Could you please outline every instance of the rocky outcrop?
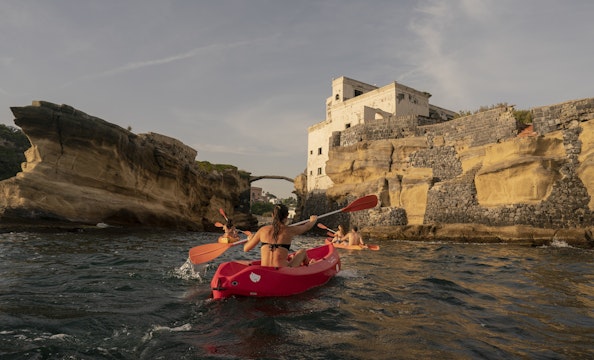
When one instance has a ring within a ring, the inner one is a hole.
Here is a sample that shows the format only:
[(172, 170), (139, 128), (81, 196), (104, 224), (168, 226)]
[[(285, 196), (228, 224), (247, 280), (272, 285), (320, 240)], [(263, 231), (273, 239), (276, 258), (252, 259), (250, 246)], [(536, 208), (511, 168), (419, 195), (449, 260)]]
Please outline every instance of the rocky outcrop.
[(222, 207), (242, 227), (252, 227), (257, 220), (246, 214), (235, 214), (233, 209), (240, 208), (247, 192), (249, 205), (249, 174), (242, 174), (234, 166), (206, 168), (194, 161), (198, 152), (175, 139), (155, 133), (137, 134), (68, 106), (36, 101), (30, 106), (11, 108), (16, 123), (28, 137), (32, 145), (25, 153), (26, 159), (21, 172), (14, 177), (0, 182), (0, 218), (3, 225), (27, 222), (34, 224), (47, 223), (98, 224), (159, 227), (198, 230), (211, 230), (214, 222), (223, 220), (217, 210)]

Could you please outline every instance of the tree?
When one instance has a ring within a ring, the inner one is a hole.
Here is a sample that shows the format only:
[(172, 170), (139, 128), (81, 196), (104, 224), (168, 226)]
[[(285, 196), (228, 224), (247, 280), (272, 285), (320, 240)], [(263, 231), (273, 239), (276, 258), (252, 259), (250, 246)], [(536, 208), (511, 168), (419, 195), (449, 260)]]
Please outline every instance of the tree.
[(20, 129), (10, 126), (0, 124), (0, 181), (15, 176), (21, 169), (21, 163), (25, 162), (26, 160), (24, 153), (31, 145), (28, 139)]
[(268, 202), (263, 202), (257, 201), (251, 204), (251, 213), (255, 215), (260, 215), (260, 216), (266, 213), (271, 213), (273, 209), (274, 205)]

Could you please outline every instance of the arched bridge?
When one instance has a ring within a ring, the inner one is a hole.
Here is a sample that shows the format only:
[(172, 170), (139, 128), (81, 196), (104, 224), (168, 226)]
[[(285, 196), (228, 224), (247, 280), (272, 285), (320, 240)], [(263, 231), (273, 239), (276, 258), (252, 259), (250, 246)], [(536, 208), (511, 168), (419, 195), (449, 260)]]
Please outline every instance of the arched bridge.
[(273, 179), (284, 180), (294, 183), (294, 179), (289, 178), (284, 176), (268, 175), (263, 175), (265, 176), (250, 176), (250, 183), (260, 180), (265, 179)]

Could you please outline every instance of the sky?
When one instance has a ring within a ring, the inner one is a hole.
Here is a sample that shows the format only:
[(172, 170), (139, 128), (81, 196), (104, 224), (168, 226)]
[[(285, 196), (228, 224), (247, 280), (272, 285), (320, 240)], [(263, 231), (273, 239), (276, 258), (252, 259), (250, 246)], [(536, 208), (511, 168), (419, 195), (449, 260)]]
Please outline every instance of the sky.
[[(155, 132), (175, 138), (198, 151), (197, 160), (236, 166), (254, 175), (277, 175), (294, 178), (306, 170), (307, 158), (307, 127), (325, 120), (325, 100), (331, 96), (331, 79), (344, 76), (381, 87), (395, 82), (433, 94), (429, 103), (455, 111), (469, 111), (504, 102), (521, 110), (594, 96), (594, 1), (586, 0), (356, 0), (216, 0), (0, 0), (0, 123), (15, 126), (10, 106), (26, 106), (37, 100), (66, 104), (137, 133)], [(292, 195), (293, 184), (283, 180), (261, 180), (252, 184), (283, 199)]]

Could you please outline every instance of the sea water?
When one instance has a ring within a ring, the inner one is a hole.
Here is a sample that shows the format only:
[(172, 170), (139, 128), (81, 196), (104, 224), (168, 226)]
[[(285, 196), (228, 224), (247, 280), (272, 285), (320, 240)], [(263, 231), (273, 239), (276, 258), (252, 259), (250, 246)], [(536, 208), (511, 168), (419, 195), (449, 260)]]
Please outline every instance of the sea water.
[[(126, 231), (107, 228), (103, 230), (56, 233), (0, 233), (0, 359), (434, 359), (594, 359), (594, 252), (558, 243), (548, 247), (530, 247), (499, 244), (435, 243), (366, 240), (381, 245), (380, 251), (339, 250), (343, 269), (328, 284), (302, 294), (285, 298), (233, 298), (217, 301), (209, 300), (209, 283), (219, 263), (230, 260), (258, 258), (257, 249), (245, 254), (240, 246), (231, 248), (210, 263), (193, 266), (186, 262), (189, 248), (215, 242), (220, 234), (210, 233)], [(294, 241), (293, 250), (323, 244), (323, 238), (301, 236)]]

